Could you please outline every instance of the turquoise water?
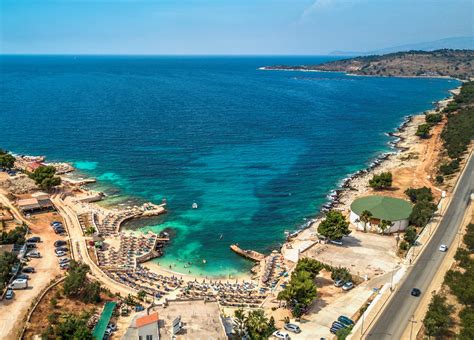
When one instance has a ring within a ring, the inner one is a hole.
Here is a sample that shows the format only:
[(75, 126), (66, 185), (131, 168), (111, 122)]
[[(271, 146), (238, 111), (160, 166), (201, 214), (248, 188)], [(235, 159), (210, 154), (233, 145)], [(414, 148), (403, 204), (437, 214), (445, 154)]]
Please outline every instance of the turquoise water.
[[(231, 243), (239, 243), (242, 247), (267, 252), (278, 247), (284, 239), (284, 232), (294, 230), (316, 215), (328, 194), (346, 176), (367, 166), (374, 157), (389, 150), (387, 132), (392, 131), (409, 115), (431, 108), (433, 102), (447, 96), (448, 90), (458, 86), (458, 81), (442, 79), (412, 79), (353, 77), (338, 73), (261, 71), (257, 68), (264, 65), (317, 63), (330, 59), (325, 57), (43, 57), (1, 57), (2, 79), (0, 93), (2, 132), (0, 146), (21, 153), (47, 155), (50, 160), (72, 161), (83, 173), (100, 179), (95, 188), (109, 193), (108, 203), (129, 205), (139, 201), (168, 202), (168, 214), (162, 217), (129, 223), (126, 227), (157, 231), (170, 228), (174, 236), (165, 256), (157, 261), (178, 271), (214, 275), (223, 275), (249, 270), (250, 264), (228, 250)], [(193, 201), (200, 206), (192, 210)]]

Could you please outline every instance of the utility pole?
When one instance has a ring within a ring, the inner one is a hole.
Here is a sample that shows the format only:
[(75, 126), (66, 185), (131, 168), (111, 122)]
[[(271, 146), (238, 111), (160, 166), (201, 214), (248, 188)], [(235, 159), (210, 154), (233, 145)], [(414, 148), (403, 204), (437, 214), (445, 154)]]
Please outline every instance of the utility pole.
[(417, 323), (417, 321), (415, 321), (414, 316), (414, 314), (413, 314), (409, 321), (411, 323), (410, 336), (410, 340), (412, 340), (413, 327), (414, 323)]

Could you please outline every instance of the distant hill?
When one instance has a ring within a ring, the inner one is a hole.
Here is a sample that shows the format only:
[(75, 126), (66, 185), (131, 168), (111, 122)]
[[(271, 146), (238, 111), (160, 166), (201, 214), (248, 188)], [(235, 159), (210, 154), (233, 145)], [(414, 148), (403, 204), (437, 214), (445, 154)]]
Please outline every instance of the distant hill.
[(409, 44), (385, 48), (366, 52), (358, 51), (334, 51), (330, 53), (330, 55), (345, 56), (355, 56), (376, 55), (415, 50), (432, 51), (442, 49), (469, 49), (474, 50), (474, 36), (467, 36), (465, 37), (454, 37), (425, 42)]
[(384, 76), (411, 77), (451, 77), (461, 79), (467, 79), (474, 78), (474, 50), (457, 50), (443, 49), (432, 51), (416, 51), (400, 52), (381, 55), (364, 56), (334, 61), (316, 65), (303, 65), (293, 66), (289, 65), (269, 66), (262, 68), (270, 70), (274, 69), (310, 71), (336, 71), (359, 75)]

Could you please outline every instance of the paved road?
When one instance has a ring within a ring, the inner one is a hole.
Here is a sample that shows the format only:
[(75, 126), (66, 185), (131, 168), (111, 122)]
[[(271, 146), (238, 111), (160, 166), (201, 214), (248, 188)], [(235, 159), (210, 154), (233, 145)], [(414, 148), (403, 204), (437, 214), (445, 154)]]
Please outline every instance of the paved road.
[(451, 203), (441, 221), (441, 222), (432, 238), (420, 256), (414, 267), (409, 270), (405, 279), (397, 292), (367, 335), (367, 339), (401, 339), (403, 333), (407, 327), (410, 319), (419, 304), (420, 298), (413, 297), (409, 294), (413, 287), (419, 288), (423, 294), (430, 294), (426, 291), (442, 261), (445, 254), (438, 250), (439, 244), (446, 244), (452, 246), (456, 246), (457, 238), (457, 233), (468, 205), (470, 193), (474, 190), (474, 157), (471, 157), (462, 176), (454, 194)]

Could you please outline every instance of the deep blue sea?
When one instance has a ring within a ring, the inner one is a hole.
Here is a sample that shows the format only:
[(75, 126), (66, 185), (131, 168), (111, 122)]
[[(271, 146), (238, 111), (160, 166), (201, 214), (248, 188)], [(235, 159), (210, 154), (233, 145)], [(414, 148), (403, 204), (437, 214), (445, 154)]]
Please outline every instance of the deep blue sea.
[[(358, 77), (335, 73), (277, 71), (258, 71), (259, 66), (282, 64), (315, 64), (331, 59), (327, 57), (170, 57), (2, 56), (1, 62), (0, 109), (0, 147), (19, 153), (45, 155), (51, 160), (74, 162), (81, 171), (100, 180), (98, 187), (110, 194), (109, 203), (132, 204), (129, 200), (150, 200), (159, 204), (166, 197), (169, 213), (163, 217), (131, 223), (127, 227), (158, 231), (171, 227), (175, 235), (165, 257), (158, 260), (161, 264), (175, 264), (174, 270), (185, 272), (184, 262), (192, 262), (191, 272), (211, 275), (235, 273), (249, 269), (251, 265), (230, 251), (229, 244), (238, 243), (243, 247), (268, 252), (284, 241), (284, 231), (293, 230), (318, 213), (328, 194), (346, 176), (367, 166), (374, 157), (389, 150), (387, 132), (392, 131), (408, 116), (431, 108), (433, 102), (447, 96), (449, 90), (459, 85), (455, 80)], [(199, 209), (192, 209), (193, 201), (198, 204)]]

